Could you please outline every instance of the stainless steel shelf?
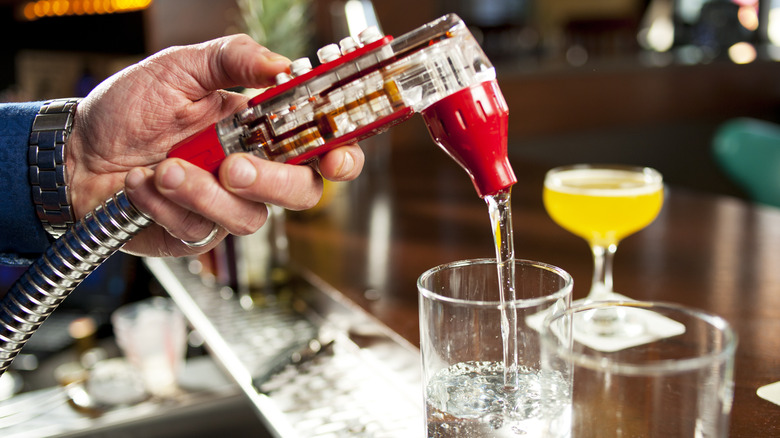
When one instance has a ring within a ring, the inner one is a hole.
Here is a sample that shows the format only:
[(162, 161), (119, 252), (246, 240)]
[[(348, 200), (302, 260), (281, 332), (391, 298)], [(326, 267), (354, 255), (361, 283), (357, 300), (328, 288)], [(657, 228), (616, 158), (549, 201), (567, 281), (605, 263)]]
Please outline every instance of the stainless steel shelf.
[(269, 437), (262, 429), (263, 425), (247, 402), (245, 397), (207, 355), (188, 359), (180, 377), (183, 393), (174, 400), (146, 400), (136, 404), (107, 407), (104, 412), (90, 412), (75, 408), (71, 402), (66, 388), (58, 386), (22, 393), (0, 402), (0, 435), (4, 438), (85, 438), (101, 436), (115, 436), (155, 438), (198, 437), (214, 436), (221, 433), (227, 436), (246, 436)]
[(143, 261), (181, 309), (191, 324), (202, 336), (215, 361), (238, 385), (255, 407), (270, 432), (277, 437), (397, 437), (418, 436), (424, 428), (419, 353), (417, 349), (312, 274), (299, 272), (292, 284), (292, 298), (266, 300), (262, 306), (246, 306), (237, 296), (222, 288), (204, 283), (198, 275), (190, 273), (185, 260), (149, 258)]

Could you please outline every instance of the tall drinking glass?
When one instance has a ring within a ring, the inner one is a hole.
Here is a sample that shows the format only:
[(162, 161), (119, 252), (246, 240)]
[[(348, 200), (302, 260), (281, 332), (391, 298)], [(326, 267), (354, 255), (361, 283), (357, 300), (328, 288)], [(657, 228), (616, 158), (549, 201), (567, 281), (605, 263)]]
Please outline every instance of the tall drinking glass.
[[(573, 306), (549, 318), (543, 328), (542, 345), (545, 366), (556, 370), (569, 369), (564, 375), (572, 384), (573, 405), (571, 422), (573, 438), (607, 437), (703, 437), (714, 438), (727, 436), (733, 393), (734, 356), (737, 343), (735, 332), (723, 318), (674, 304), (633, 301), (618, 302), (598, 302)], [(618, 309), (628, 313), (645, 313), (640, 319), (652, 323), (679, 325), (677, 336), (659, 337), (637, 344), (631, 336), (621, 341), (620, 336), (601, 338), (584, 336), (578, 326), (586, 323), (588, 312)]]
[[(542, 371), (539, 327), (532, 323), (555, 311), (560, 311), (569, 306), (573, 282), (569, 274), (559, 268), (534, 261), (515, 260), (515, 281), (516, 300), (501, 304), (497, 259), (479, 259), (454, 262), (427, 270), (419, 279), (420, 322), (427, 437), (546, 437), (567, 436), (569, 425), (560, 423), (569, 419), (570, 397), (568, 383), (554, 370)], [(506, 344), (516, 346), (517, 368), (516, 385), (505, 386), (504, 345), (502, 333), (517, 333), (517, 341)], [(502, 324), (517, 324), (517, 331), (502, 330)]]

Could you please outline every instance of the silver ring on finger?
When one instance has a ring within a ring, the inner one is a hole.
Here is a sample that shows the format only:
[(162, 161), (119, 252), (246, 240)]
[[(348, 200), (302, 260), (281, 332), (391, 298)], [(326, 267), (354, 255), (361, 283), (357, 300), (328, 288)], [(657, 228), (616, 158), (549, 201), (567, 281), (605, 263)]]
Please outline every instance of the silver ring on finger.
[(218, 233), (219, 229), (219, 224), (214, 223), (213, 227), (209, 233), (206, 237), (200, 240), (196, 241), (189, 241), (182, 239), (180, 239), (182, 243), (191, 248), (200, 248), (208, 245), (214, 241)]

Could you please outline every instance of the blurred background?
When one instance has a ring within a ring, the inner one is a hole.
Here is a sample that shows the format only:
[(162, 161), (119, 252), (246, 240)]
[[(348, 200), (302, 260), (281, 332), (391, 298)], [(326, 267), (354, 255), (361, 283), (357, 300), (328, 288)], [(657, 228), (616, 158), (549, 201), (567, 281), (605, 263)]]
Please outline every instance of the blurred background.
[[(0, 0), (0, 103), (86, 95), (101, 80), (144, 57), (171, 46), (196, 43), (232, 33), (245, 32), (273, 50), (293, 59), (308, 55), (314, 62), (317, 48), (376, 24), (386, 35), (400, 35), (451, 11), (464, 18), (497, 68), (499, 82), (510, 108), (509, 153), (512, 162), (529, 162), (545, 167), (582, 162), (624, 163), (651, 166), (660, 170), (668, 184), (680, 188), (750, 199), (748, 195), (722, 171), (712, 153), (713, 136), (724, 122), (742, 116), (777, 122), (780, 115), (780, 0), (483, 0), (78, 0)], [(98, 321), (105, 322), (109, 311), (135, 293), (148, 294), (149, 275), (119, 254), (80, 288), (93, 290), (68, 301), (81, 314), (98, 310)], [(417, 117), (365, 143), (369, 165), (382, 167), (398, 148), (434, 147), (421, 118)], [(22, 271), (0, 268), (0, 287), (7, 287)]]
[[(747, 194), (724, 174), (712, 156), (712, 141), (716, 131), (726, 120), (748, 117), (780, 122), (780, 0), (473, 0), (183, 0), (0, 0), (0, 102), (39, 100), (48, 98), (85, 95), (101, 80), (144, 57), (171, 46), (195, 43), (237, 32), (247, 32), (264, 45), (292, 59), (306, 55), (314, 61), (316, 49), (375, 23), (385, 34), (398, 36), (448, 12), (456, 12), (467, 22), (497, 68), (499, 82), (510, 108), (509, 152), (511, 161), (526, 161), (548, 167), (579, 162), (617, 162), (652, 166), (663, 172), (666, 182), (680, 188), (747, 198)], [(383, 151), (373, 161), (389, 160), (392, 149), (404, 147), (433, 147), (421, 118), (414, 118), (382, 135)], [(115, 282), (116, 296), (132, 281)]]
[[(96, 83), (134, 61), (170, 46), (199, 42), (230, 33), (247, 32), (272, 49), (291, 58), (314, 55), (317, 48), (375, 21), (387, 35), (400, 35), (447, 12), (456, 12), (469, 24), (498, 69), (499, 80), (510, 107), (510, 153), (514, 159), (537, 161), (549, 166), (581, 161), (630, 162), (658, 167), (670, 182), (700, 190), (743, 196), (742, 191), (723, 176), (711, 158), (711, 138), (717, 126), (729, 118), (747, 116), (775, 121), (779, 115), (780, 4), (778, 0), (590, 0), (396, 0), (392, 2), (353, 0), (0, 0), (0, 101), (36, 100), (52, 97), (85, 95)], [(418, 119), (388, 133), (394, 144), (416, 143), (428, 135)]]
[[(451, 11), (463, 17), (497, 68), (499, 82), (510, 109), (509, 160), (546, 167), (583, 162), (626, 163), (656, 167), (674, 188), (750, 199), (748, 195), (722, 171), (712, 153), (713, 138), (723, 123), (742, 116), (780, 123), (780, 0), (390, 0), (0, 0), (0, 103), (86, 95), (100, 81), (140, 59), (171, 46), (196, 43), (232, 33), (245, 32), (273, 50), (292, 59), (306, 55), (315, 61), (317, 48), (376, 23), (386, 35), (400, 35)], [(26, 348), (30, 359), (42, 359), (75, 341), (64, 328), (87, 315), (95, 322), (92, 335), (110, 334), (108, 315), (122, 303), (164, 293), (149, 273), (130, 257), (119, 253), (93, 274), (47, 323), (46, 334), (36, 336)], [(365, 143), (369, 173), (400, 148), (434, 147), (421, 118), (416, 117)], [(9, 286), (22, 271), (0, 268), (0, 289)], [(40, 363), (17, 360), (18, 369), (34, 371)], [(27, 389), (54, 384), (50, 378)], [(539, 184), (519, 176), (520, 184)]]

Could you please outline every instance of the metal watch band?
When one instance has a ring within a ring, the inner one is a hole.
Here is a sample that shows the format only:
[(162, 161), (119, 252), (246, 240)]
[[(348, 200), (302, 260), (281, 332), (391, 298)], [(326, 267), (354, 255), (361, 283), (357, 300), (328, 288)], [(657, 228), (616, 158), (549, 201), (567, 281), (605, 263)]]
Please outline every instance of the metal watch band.
[(28, 154), (29, 176), (36, 213), (46, 231), (56, 239), (66, 232), (75, 221), (71, 205), (70, 191), (67, 185), (67, 176), (65, 146), (71, 130), (77, 105), (81, 99), (77, 98), (51, 100), (45, 102), (34, 119), (30, 136)]

